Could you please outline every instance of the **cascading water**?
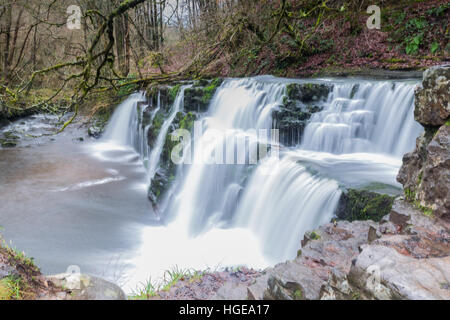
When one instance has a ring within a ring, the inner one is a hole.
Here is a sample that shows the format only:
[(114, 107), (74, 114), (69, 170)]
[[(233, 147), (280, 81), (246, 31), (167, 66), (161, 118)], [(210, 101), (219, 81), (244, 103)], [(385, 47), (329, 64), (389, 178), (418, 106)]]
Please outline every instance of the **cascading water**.
[(420, 124), (414, 122), (413, 114), (414, 104), (414, 84), (385, 82), (377, 83), (368, 82), (360, 84), (337, 84), (330, 95), (323, 111), (314, 115), (306, 129), (301, 147), (303, 149), (327, 152), (338, 154), (361, 152), (384, 153), (399, 157), (411, 150), (415, 140), (421, 130)]
[[(413, 119), (413, 106), (414, 83), (383, 81), (335, 82), (325, 81), (334, 87), (326, 100), (320, 103), (323, 109), (313, 115), (304, 131), (302, 143), (296, 148), (281, 148), (280, 154), (269, 154), (253, 164), (250, 160), (252, 151), (260, 145), (277, 146), (274, 142), (255, 134), (260, 129), (269, 131), (273, 127), (272, 114), (283, 102), (287, 81), (273, 78), (251, 78), (253, 79), (226, 80), (214, 95), (208, 112), (194, 128), (194, 140), (184, 149), (185, 157), (191, 156), (191, 161), (179, 168), (166, 211), (171, 218), (166, 226), (148, 228), (142, 235), (143, 242), (139, 260), (133, 262), (141, 268), (134, 276), (141, 280), (150, 273), (156, 276), (171, 266), (198, 268), (243, 264), (261, 268), (296, 256), (303, 233), (329, 221), (333, 216), (344, 187), (363, 187), (375, 182), (400, 187), (395, 179), (404, 153), (413, 149), (415, 138), (422, 129)], [(135, 121), (139, 116), (138, 111), (131, 111), (135, 107), (127, 105), (117, 111), (105, 137), (134, 147), (149, 160), (147, 166), (150, 178), (157, 170), (167, 134), (177, 113), (183, 110), (184, 86), (176, 98), (173, 106), (160, 131), (154, 149), (146, 150), (148, 128), (141, 128)], [(125, 132), (136, 130), (136, 125), (143, 133), (135, 140)], [(247, 144), (244, 155), (233, 153), (241, 146)], [(152, 112), (152, 118), (159, 110), (159, 104)], [(235, 164), (228, 164), (231, 157)]]
[[(413, 93), (414, 84), (386, 82), (364, 82), (360, 83), (336, 83), (328, 98), (323, 104), (324, 110), (315, 114), (306, 128), (302, 145), (289, 152), (282, 152), (281, 158), (269, 157), (256, 167), (241, 165), (213, 165), (209, 164), (193, 165), (184, 172), (181, 187), (170, 211), (190, 228), (191, 236), (215, 227), (236, 227), (250, 229), (260, 240), (266, 258), (272, 262), (293, 258), (299, 246), (303, 233), (329, 221), (333, 216), (341, 194), (341, 186), (363, 186), (375, 182), (400, 187), (394, 179), (400, 165), (399, 157), (413, 147), (415, 138), (422, 128), (413, 119)], [(237, 144), (236, 135), (244, 130), (270, 128), (272, 124), (271, 114), (283, 100), (285, 84), (274, 81), (267, 82), (256, 79), (244, 79), (225, 82), (211, 102), (209, 115), (203, 120), (204, 134), (193, 143), (209, 155), (226, 141)], [(232, 129), (231, 133), (215, 140), (207, 136), (211, 128), (221, 130)], [(194, 155), (194, 162), (205, 155), (200, 151)]]
[(154, 177), (158, 168), (158, 164), (161, 156), (168, 131), (176, 116), (179, 111), (183, 110), (184, 102), (184, 92), (188, 86), (182, 86), (179, 91), (176, 97), (169, 116), (164, 123), (161, 128), (157, 139), (154, 147), (150, 155), (148, 167), (149, 178), (151, 181)]
[[(203, 135), (193, 134), (200, 137), (194, 140), (193, 165), (188, 169), (186, 177), (174, 204), (169, 210), (176, 217), (184, 219), (194, 234), (231, 217), (243, 187), (242, 180), (246, 177), (248, 169), (245, 162), (255, 145), (251, 145), (241, 155), (234, 152), (238, 145), (244, 145), (246, 141), (258, 141), (257, 132), (262, 129), (270, 130), (272, 124), (271, 117), (271, 111), (281, 103), (285, 87), (281, 84), (272, 84), (260, 83), (251, 79), (228, 81), (220, 89), (212, 101), (210, 112), (203, 121)], [(224, 147), (228, 148), (217, 166), (204, 163), (216, 157), (219, 150), (223, 150)], [(220, 134), (213, 134), (212, 130)], [(237, 160), (240, 156), (242, 161)], [(247, 131), (251, 129), (256, 131)]]
[(119, 145), (128, 146), (134, 146), (139, 144), (139, 142), (145, 139), (142, 134), (142, 130), (138, 130), (137, 124), (139, 121), (138, 104), (145, 101), (145, 97), (143, 93), (136, 93), (132, 95), (118, 107), (116, 113), (115, 111), (103, 135), (102, 140), (112, 142)]

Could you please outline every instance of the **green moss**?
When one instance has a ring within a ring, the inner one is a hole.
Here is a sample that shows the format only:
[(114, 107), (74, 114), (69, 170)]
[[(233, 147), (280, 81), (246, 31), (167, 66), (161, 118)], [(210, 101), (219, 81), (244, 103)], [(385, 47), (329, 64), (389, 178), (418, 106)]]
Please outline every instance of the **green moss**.
[(117, 94), (118, 97), (124, 97), (129, 95), (133, 93), (139, 89), (139, 86), (135, 83), (132, 82), (137, 80), (137, 76), (131, 74), (125, 79), (118, 82), (119, 86), (120, 86), (118, 91)]
[(295, 290), (294, 295), (294, 300), (302, 300), (303, 298), (303, 293), (302, 291), (298, 289), (299, 290)]
[(181, 84), (178, 84), (169, 89), (169, 103), (174, 103), (179, 92), (181, 88)]
[[(184, 129), (190, 131), (191, 131), (197, 118), (192, 112), (188, 112), (179, 122), (180, 123), (179, 126), (180, 129)], [(183, 115), (181, 112), (181, 116)]]
[(342, 195), (339, 205), (337, 214), (339, 219), (351, 221), (361, 221), (370, 220), (378, 222), (386, 215), (390, 213), (395, 198), (385, 194), (380, 194), (364, 190), (359, 190), (351, 189)]
[(312, 240), (320, 240), (321, 238), (321, 237), (316, 231), (312, 231), (314, 232), (311, 232), (310, 236)]
[(416, 199), (416, 195), (415, 191), (408, 188), (407, 188), (404, 190), (406, 199), (409, 202), (414, 202)]
[(221, 85), (222, 81), (220, 78), (216, 78), (211, 82), (209, 86), (205, 87), (203, 90), (202, 102), (206, 104), (210, 102), (215, 93), (217, 88)]

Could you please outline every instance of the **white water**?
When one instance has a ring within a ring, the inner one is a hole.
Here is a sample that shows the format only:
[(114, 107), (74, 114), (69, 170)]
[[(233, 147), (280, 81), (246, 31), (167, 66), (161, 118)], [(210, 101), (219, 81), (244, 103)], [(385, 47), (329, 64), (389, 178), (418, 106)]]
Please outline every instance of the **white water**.
[(117, 108), (112, 117), (103, 134), (102, 141), (109, 142), (119, 145), (128, 146), (135, 146), (137, 141), (143, 140), (140, 129), (139, 131), (137, 127), (138, 119), (138, 103), (145, 102), (145, 97), (143, 93), (136, 93), (132, 95)]
[(168, 118), (164, 123), (161, 128), (154, 148), (151, 152), (149, 160), (148, 169), (150, 182), (154, 178), (156, 173), (166, 138), (168, 131), (176, 116), (179, 111), (183, 110), (184, 104), (184, 91), (189, 86), (182, 86), (179, 91), (176, 97), (174, 104), (172, 108), (171, 113)]
[[(395, 178), (401, 163), (401, 156), (412, 149), (422, 128), (413, 119), (413, 100), (414, 84), (404, 83), (361, 81), (353, 97), (351, 93), (356, 83), (338, 82), (325, 103), (323, 111), (314, 115), (305, 130), (302, 144), (298, 148), (284, 149), (280, 158), (272, 156), (262, 160), (258, 166), (238, 165), (211, 165), (199, 160), (215, 157), (217, 151), (227, 142), (237, 145), (244, 139), (258, 140), (248, 129), (271, 129), (272, 123), (271, 112), (281, 104), (285, 90), (285, 81), (252, 79), (227, 80), (212, 99), (208, 114), (202, 120), (203, 133), (187, 149), (193, 151), (194, 164), (181, 167), (166, 211), (171, 220), (166, 226), (150, 227), (142, 232), (142, 247), (134, 264), (137, 268), (131, 284), (150, 276), (161, 276), (164, 270), (176, 265), (182, 268), (203, 268), (242, 264), (260, 268), (288, 259), (294, 258), (304, 232), (327, 222), (332, 218), (341, 194), (341, 187), (361, 187), (375, 182), (400, 187)], [(112, 119), (111, 131), (105, 136), (120, 143), (136, 147), (136, 140), (124, 137), (126, 132), (135, 130), (134, 116), (128, 105), (134, 103), (133, 96), (128, 104), (123, 105)], [(177, 112), (183, 109), (184, 90), (180, 90), (170, 115), (163, 126), (154, 149), (138, 152), (149, 155), (148, 172), (152, 178), (158, 167), (165, 137)], [(209, 134), (212, 129), (227, 132), (220, 137)], [(147, 144), (147, 133), (145, 127), (143, 138)]]
[[(271, 111), (281, 103), (284, 91), (284, 86), (280, 84), (267, 84), (259, 83), (251, 79), (243, 79), (225, 83), (212, 100), (209, 114), (203, 121), (203, 135), (193, 142), (195, 147), (193, 165), (183, 168), (186, 175), (181, 188), (174, 200), (174, 204), (169, 209), (169, 215), (183, 220), (185, 225), (189, 227), (191, 233), (195, 235), (216, 225), (233, 214), (242, 188), (242, 181), (247, 176), (248, 166), (234, 164), (215, 165), (201, 164), (203, 160), (213, 158), (216, 150), (221, 149), (230, 142), (232, 147), (249, 139), (254, 141), (258, 139), (247, 129), (270, 129), (272, 124)], [(211, 136), (211, 128), (224, 134), (216, 136)], [(251, 151), (254, 144), (246, 151)]]
[(368, 83), (361, 83), (353, 98), (350, 97), (355, 84), (343, 84), (335, 85), (334, 89), (327, 102), (323, 111), (314, 115), (306, 128), (301, 149), (328, 152), (338, 154), (361, 152), (382, 153), (400, 157), (409, 152), (421, 130), (421, 126), (414, 122), (413, 112), (414, 108), (414, 84), (385, 82)]

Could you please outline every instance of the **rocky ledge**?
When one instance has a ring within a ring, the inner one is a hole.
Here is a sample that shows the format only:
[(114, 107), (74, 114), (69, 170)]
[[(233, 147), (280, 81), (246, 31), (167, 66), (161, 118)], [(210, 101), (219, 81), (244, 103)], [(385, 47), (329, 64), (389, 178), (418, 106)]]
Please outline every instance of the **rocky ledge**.
[(356, 299), (450, 299), (450, 248), (449, 244), (450, 238), (449, 227), (442, 221), (438, 221), (426, 216), (402, 199), (397, 199), (390, 214), (384, 217), (380, 223), (369, 221), (357, 221), (353, 222), (341, 221), (328, 224), (306, 234), (296, 259), (268, 269), (249, 283), (235, 284), (226, 284), (218, 290), (215, 297), (223, 299), (262, 300), (280, 300)]
[(408, 201), (414, 203), (416, 207), (429, 214), (433, 214), (443, 219), (450, 220), (450, 101), (450, 66), (430, 68), (424, 74), (423, 84), (416, 89), (416, 98), (415, 119), (425, 127), (425, 133), (417, 139), (417, 145), (414, 151), (405, 155), (403, 161), (403, 165), (398, 176), (398, 181), (403, 184)]

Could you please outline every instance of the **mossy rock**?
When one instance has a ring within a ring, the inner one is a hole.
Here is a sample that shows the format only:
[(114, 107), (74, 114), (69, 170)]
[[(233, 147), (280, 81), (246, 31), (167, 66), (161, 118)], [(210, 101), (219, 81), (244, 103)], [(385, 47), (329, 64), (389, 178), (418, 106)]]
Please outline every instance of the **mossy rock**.
[(295, 100), (300, 101), (304, 103), (317, 102), (323, 99), (327, 98), (333, 87), (331, 85), (310, 83), (302, 84), (295, 83), (291, 83), (286, 86), (286, 93), (287, 97), (291, 100)]
[(378, 222), (385, 216), (390, 213), (395, 198), (388, 195), (362, 190), (350, 189), (343, 193), (339, 202), (336, 214), (338, 219), (350, 221), (363, 221), (370, 220)]
[(220, 85), (223, 83), (223, 79), (217, 78), (211, 81), (200, 80), (195, 83), (194, 86), (185, 90), (185, 98), (184, 105), (186, 111), (202, 113), (207, 112), (210, 103)]
[(17, 142), (16, 140), (12, 140), (0, 139), (0, 145), (4, 148), (12, 148), (17, 146)]
[(314, 114), (323, 110), (323, 106), (313, 105), (307, 105), (297, 100), (292, 100), (286, 95), (283, 101), (283, 105), (279, 107), (279, 109), (273, 112), (274, 125), (274, 129), (278, 129), (280, 133), (280, 142), (286, 146), (294, 146), (301, 143), (304, 131), (309, 121)]

